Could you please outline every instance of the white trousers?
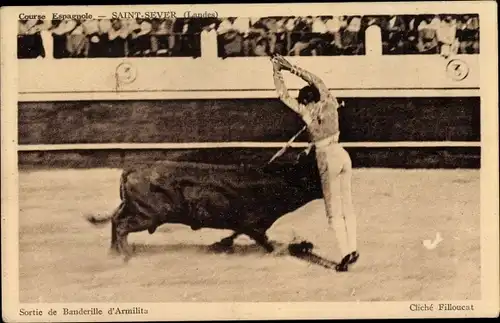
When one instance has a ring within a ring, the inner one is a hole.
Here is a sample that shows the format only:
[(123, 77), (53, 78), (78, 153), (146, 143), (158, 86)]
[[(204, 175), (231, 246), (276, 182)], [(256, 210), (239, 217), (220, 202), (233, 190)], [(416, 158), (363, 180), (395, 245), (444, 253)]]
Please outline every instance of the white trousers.
[(352, 164), (350, 156), (347, 152), (340, 144), (334, 142), (329, 144), (321, 145), (316, 145), (316, 154), (318, 166), (321, 178), (327, 217), (329, 226), (334, 230), (339, 248), (342, 258), (352, 252), (357, 250), (356, 216), (354, 211), (352, 199)]

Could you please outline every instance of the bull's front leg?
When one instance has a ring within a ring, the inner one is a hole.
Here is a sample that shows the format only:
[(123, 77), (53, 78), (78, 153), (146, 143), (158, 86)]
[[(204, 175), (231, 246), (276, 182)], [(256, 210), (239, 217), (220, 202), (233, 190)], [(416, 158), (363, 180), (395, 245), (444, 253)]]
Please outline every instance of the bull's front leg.
[(220, 241), (210, 245), (209, 249), (216, 252), (225, 252), (232, 251), (232, 246), (233, 248), (234, 240), (242, 233), (238, 232), (234, 232), (232, 235), (222, 239)]

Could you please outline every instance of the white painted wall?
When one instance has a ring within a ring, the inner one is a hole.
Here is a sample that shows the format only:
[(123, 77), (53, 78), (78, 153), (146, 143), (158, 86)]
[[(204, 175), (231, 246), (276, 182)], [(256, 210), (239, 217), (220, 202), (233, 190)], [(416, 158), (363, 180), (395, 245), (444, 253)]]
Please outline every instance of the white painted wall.
[[(34, 97), (45, 94), (76, 94), (81, 99), (99, 99), (100, 95), (113, 92), (130, 93), (138, 92), (145, 94), (149, 92), (148, 98), (167, 92), (186, 91), (185, 97), (192, 97), (192, 91), (237, 91), (241, 97), (253, 97), (252, 92), (268, 91), (270, 96), (275, 96), (271, 65), (268, 58), (250, 57), (248, 58), (211, 59), (173, 58), (136, 58), (118, 59), (114, 58), (47, 60), (43, 59), (29, 60), (19, 60), (19, 94)], [(437, 55), (414, 55), (386, 56), (314, 57), (291, 57), (290, 61), (322, 77), (332, 90), (380, 90), (430, 90), (446, 92), (447, 89), (473, 89), (479, 87), (479, 55), (466, 55), (454, 57), (466, 63), (469, 70), (468, 76), (459, 82), (448, 75), (446, 68), (449, 60)], [(117, 82), (116, 71), (119, 64), (124, 62), (131, 64), (136, 74), (135, 80), (128, 84)], [(305, 83), (293, 75), (286, 74), (286, 79), (289, 89), (298, 89)]]

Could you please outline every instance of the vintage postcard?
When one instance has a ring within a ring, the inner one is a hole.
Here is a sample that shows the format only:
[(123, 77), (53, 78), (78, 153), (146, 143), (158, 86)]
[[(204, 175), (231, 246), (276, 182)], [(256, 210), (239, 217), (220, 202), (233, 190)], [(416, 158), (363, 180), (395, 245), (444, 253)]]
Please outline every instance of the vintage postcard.
[(1, 8), (2, 254), (2, 315), (5, 322), (162, 321), (223, 320), (498, 317), (499, 313), (499, 234), (497, 6), (493, 1), (323, 3), (6, 7)]

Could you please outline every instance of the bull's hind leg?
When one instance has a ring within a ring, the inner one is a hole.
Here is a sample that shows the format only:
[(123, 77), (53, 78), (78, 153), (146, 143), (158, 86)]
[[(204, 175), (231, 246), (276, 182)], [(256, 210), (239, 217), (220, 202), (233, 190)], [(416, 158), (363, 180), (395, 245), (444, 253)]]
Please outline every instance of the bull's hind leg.
[(124, 262), (128, 262), (132, 255), (132, 249), (128, 243), (128, 235), (129, 233), (126, 222), (121, 222), (119, 223), (118, 223), (116, 228), (117, 242), (118, 249), (121, 254), (124, 255)]
[(126, 212), (122, 212), (120, 217), (115, 218), (116, 228), (116, 244), (120, 253), (124, 256), (124, 261), (128, 262), (132, 256), (134, 250), (128, 243), (128, 233), (138, 232), (146, 230), (152, 226), (153, 220), (150, 215), (128, 211)]
[(117, 238), (117, 224), (124, 215), (123, 213), (126, 212), (125, 204), (122, 202), (117, 208), (112, 216), (111, 221), (111, 239), (110, 254), (112, 255), (116, 255), (120, 254), (120, 251)]
[(110, 255), (118, 255), (120, 252), (118, 243), (117, 238), (117, 231), (116, 224), (114, 220), (112, 220), (111, 229), (111, 238)]

